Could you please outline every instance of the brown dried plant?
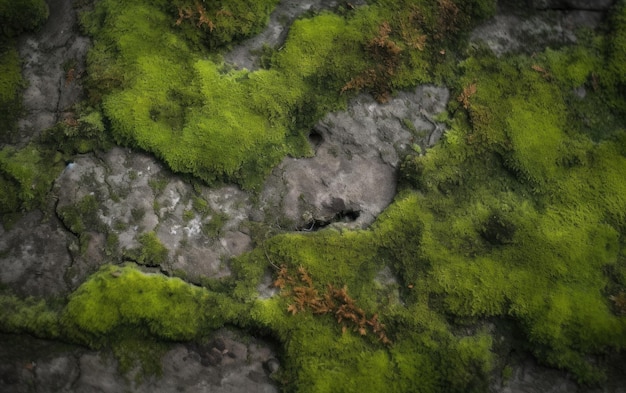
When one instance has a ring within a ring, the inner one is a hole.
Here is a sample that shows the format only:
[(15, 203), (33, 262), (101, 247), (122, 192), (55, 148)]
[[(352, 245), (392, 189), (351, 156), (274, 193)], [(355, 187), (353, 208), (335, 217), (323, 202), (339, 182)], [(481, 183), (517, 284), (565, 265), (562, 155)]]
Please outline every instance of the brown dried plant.
[(296, 275), (291, 274), (285, 265), (281, 265), (278, 270), (276, 279), (272, 285), (281, 289), (281, 294), (286, 297), (290, 297), (292, 301), (287, 307), (287, 311), (293, 315), (306, 310), (310, 310), (314, 314), (320, 315), (329, 314), (333, 315), (342, 328), (343, 333), (350, 327), (364, 337), (370, 330), (384, 345), (391, 345), (391, 340), (387, 337), (384, 325), (378, 319), (378, 315), (374, 314), (371, 318), (367, 318), (366, 312), (355, 304), (354, 299), (349, 296), (347, 287), (337, 288), (329, 284), (326, 291), (322, 294), (315, 288), (312, 277), (304, 267), (298, 267)]
[[(208, 12), (203, 5), (199, 2), (195, 0), (194, 6), (178, 7), (178, 18), (175, 23), (175, 25), (179, 25), (185, 20), (196, 21), (196, 27), (200, 28), (205, 24), (211, 33), (216, 27), (212, 19), (208, 16)], [(226, 15), (233, 16), (230, 12), (222, 10), (217, 12), (216, 15)]]
[(72, 83), (76, 78), (76, 71), (74, 67), (71, 68), (66, 71), (65, 84), (66, 86)]
[(379, 27), (378, 34), (365, 45), (365, 50), (375, 63), (375, 66), (365, 70), (345, 84), (341, 89), (341, 93), (352, 90), (358, 90), (367, 88), (378, 102), (383, 103), (389, 100), (391, 91), (390, 78), (394, 76), (400, 64), (400, 56), (402, 49), (397, 43), (391, 40), (389, 36), (392, 30), (388, 22), (383, 22)]
[(438, 0), (437, 5), (438, 17), (438, 21), (434, 36), (436, 40), (443, 39), (447, 34), (456, 32), (458, 29), (460, 11), (456, 4), (451, 0)]
[(550, 79), (551, 77), (550, 73), (545, 69), (542, 67), (538, 65), (532, 65), (531, 68), (535, 71), (541, 74), (541, 76), (545, 79)]
[(622, 291), (621, 291), (617, 294), (609, 297), (609, 298), (614, 304), (616, 313), (619, 315), (626, 315), (626, 292)]
[(465, 87), (461, 93), (457, 98), (458, 101), (462, 104), (464, 109), (469, 109), (470, 105), (470, 99), (475, 93), (476, 95), (477, 88), (477, 84), (475, 83), (471, 83), (471, 84)]

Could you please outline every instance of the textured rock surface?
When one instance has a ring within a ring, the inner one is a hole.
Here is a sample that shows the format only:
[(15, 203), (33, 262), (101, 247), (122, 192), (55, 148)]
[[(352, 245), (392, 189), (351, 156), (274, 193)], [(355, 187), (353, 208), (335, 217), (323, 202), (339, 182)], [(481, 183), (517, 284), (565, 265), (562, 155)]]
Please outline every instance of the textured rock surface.
[(623, 384), (623, 376), (609, 379), (605, 385), (601, 388), (582, 387), (578, 385), (563, 372), (550, 368), (544, 367), (538, 364), (532, 359), (528, 357), (524, 357), (515, 363), (511, 368), (511, 376), (505, 381), (498, 381), (492, 385), (491, 391), (501, 393), (607, 393), (622, 393), (626, 392), (626, 388)]
[(608, 5), (601, 5), (599, 1), (596, 8), (568, 9), (556, 6), (556, 2), (542, 1), (535, 1), (534, 6), (544, 10), (540, 12), (529, 13), (528, 7), (522, 7), (517, 3), (506, 2), (499, 7), (499, 11), (496, 16), (477, 28), (472, 32), (471, 39), (476, 42), (483, 42), (497, 55), (519, 52), (530, 53), (542, 51), (546, 47), (556, 47), (577, 42), (576, 30), (582, 27), (595, 28), (603, 21)]
[[(0, 346), (0, 391), (7, 393), (35, 392), (40, 393), (73, 392), (90, 393), (94, 392), (113, 393), (132, 391), (141, 393), (198, 392), (232, 393), (241, 392), (275, 393), (277, 389), (271, 379), (271, 374), (279, 369), (280, 365), (270, 345), (263, 341), (251, 338), (242, 339), (237, 333), (227, 330), (219, 330), (212, 341), (203, 346), (194, 345), (172, 344), (161, 360), (163, 373), (160, 377), (150, 376), (135, 380), (132, 375), (123, 376), (119, 373), (117, 363), (109, 353), (101, 353), (72, 346), (64, 346), (48, 341), (25, 337), (0, 336), (0, 340), (9, 344)], [(205, 362), (202, 350), (218, 351), (221, 357), (219, 361)]]
[[(251, 249), (251, 239), (245, 226), (247, 220), (275, 223), (282, 228), (307, 230), (337, 220), (350, 227), (366, 227), (391, 201), (395, 194), (395, 174), (401, 156), (410, 151), (424, 151), (439, 140), (446, 128), (436, 120), (450, 98), (446, 88), (423, 85), (412, 92), (400, 93), (386, 105), (378, 105), (370, 96), (357, 96), (347, 111), (328, 114), (311, 132), (310, 139), (316, 155), (305, 159), (286, 158), (274, 171), (264, 187), (259, 204), (254, 206), (249, 195), (232, 186), (213, 189), (193, 185), (172, 174), (151, 156), (117, 147), (106, 153), (77, 156), (55, 182), (49, 210), (27, 214), (9, 230), (0, 229), (0, 282), (23, 296), (63, 296), (76, 288), (104, 262), (118, 262), (139, 246), (138, 236), (153, 230), (169, 251), (167, 260), (160, 268), (196, 283), (205, 277), (222, 277), (229, 274), (227, 259)], [(116, 362), (107, 354), (21, 336), (0, 336), (0, 392), (166, 392), (276, 392), (270, 375), (281, 367), (269, 344), (222, 330), (208, 344), (175, 344), (163, 356), (163, 375), (136, 384), (118, 372)], [(48, 23), (37, 33), (21, 39), (20, 52), (24, 59), (24, 78), (30, 82), (23, 100), (28, 113), (20, 123), (20, 145), (61, 119), (65, 111), (81, 96), (80, 81), (89, 40), (77, 34), (76, 15), (70, 0), (49, 0), (51, 13)], [(485, 42), (496, 53), (538, 50), (548, 44), (558, 45), (575, 41), (574, 29), (582, 25), (596, 26), (611, 1), (528, 1), (527, 7), (554, 10), (528, 18), (518, 9), (503, 6), (499, 15), (475, 31), (472, 39)], [(337, 6), (339, 2), (322, 0), (283, 0), (271, 17), (267, 30), (226, 54), (226, 60), (237, 67), (255, 69), (263, 43), (273, 47), (284, 41), (290, 23), (304, 12)], [(511, 377), (506, 381), (493, 381), (492, 392), (592, 392), (578, 387), (563, 373), (524, 360), (511, 365)], [(63, 209), (75, 207), (87, 196), (97, 201), (96, 215), (81, 214), (87, 228), (80, 234), (68, 230), (71, 223)], [(390, 271), (383, 271), (376, 277), (379, 286), (388, 288), (389, 301), (398, 302), (397, 282)], [(270, 276), (259, 288), (265, 298), (274, 295)], [(617, 384), (605, 391), (624, 392)], [(117, 242), (109, 244), (113, 234)]]
[(375, 218), (394, 198), (396, 185), (396, 170), (402, 154), (414, 149), (422, 150), (435, 144), (444, 132), (444, 125), (435, 121), (435, 117), (444, 111), (449, 97), (448, 89), (429, 85), (418, 87), (414, 92), (402, 92), (385, 104), (378, 104), (369, 95), (361, 95), (351, 102), (347, 111), (330, 113), (312, 130), (309, 138), (315, 150), (315, 157), (303, 159), (286, 158), (273, 172), (262, 191), (261, 206), (266, 216), (283, 220), (277, 223), (288, 229), (310, 230), (316, 226), (343, 220), (349, 227), (363, 227), (371, 223)]
[(596, 11), (604, 11), (610, 8), (614, 4), (615, 0), (532, 0), (533, 6), (538, 9), (550, 9), (573, 10)]
[[(114, 234), (118, 241), (114, 248), (114, 255), (126, 256), (132, 259), (131, 251), (140, 248), (139, 237), (144, 233), (155, 232), (160, 240), (169, 250), (169, 257), (166, 263), (161, 265), (162, 270), (170, 272), (178, 271), (193, 281), (203, 277), (219, 277), (229, 274), (228, 269), (220, 260), (248, 251), (250, 247), (250, 237), (240, 230), (240, 225), (247, 217), (250, 204), (246, 194), (232, 186), (212, 189), (202, 186), (193, 187), (176, 176), (170, 174), (152, 157), (126, 149), (115, 148), (100, 156), (90, 154), (78, 157), (65, 170), (55, 183), (55, 191), (58, 197), (57, 212), (63, 218), (65, 209), (79, 204), (86, 197), (94, 197), (98, 204), (95, 221), (88, 221), (92, 227), (87, 229), (104, 237)], [(98, 264), (107, 260), (106, 255), (92, 256), (87, 263)]]
[(90, 45), (90, 40), (78, 33), (76, 13), (71, 1), (63, 0), (48, 0), (50, 14), (48, 20), (37, 33), (24, 36), (19, 42), (19, 53), (23, 60), (23, 77), (29, 83), (24, 93), (24, 108), (27, 114), (24, 118), (19, 121), (19, 141), (23, 143), (60, 120), (63, 112), (78, 101), (82, 94), (82, 90), (78, 82), (85, 69), (85, 57)]
[(74, 263), (68, 250), (68, 246), (74, 240), (72, 235), (65, 230), (55, 217), (44, 216), (41, 212), (36, 211), (25, 215), (9, 232), (0, 227), (0, 283), (10, 286), (16, 293), (22, 296), (36, 296), (41, 297), (56, 296), (66, 294), (69, 288), (64, 276)]

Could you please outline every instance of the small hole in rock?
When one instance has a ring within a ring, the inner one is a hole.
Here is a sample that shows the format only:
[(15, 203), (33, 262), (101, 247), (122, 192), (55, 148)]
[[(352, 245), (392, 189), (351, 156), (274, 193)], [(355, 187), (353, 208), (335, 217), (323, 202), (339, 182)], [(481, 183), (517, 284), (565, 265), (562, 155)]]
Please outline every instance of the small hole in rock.
[(323, 228), (333, 223), (340, 222), (353, 222), (357, 220), (360, 215), (360, 211), (350, 210), (343, 210), (338, 212), (329, 220), (324, 220), (314, 219), (301, 226), (295, 229), (298, 231), (312, 232)]
[(315, 130), (311, 130), (308, 136), (308, 139), (310, 143), (313, 148), (317, 148), (323, 141), (323, 137), (322, 134)]

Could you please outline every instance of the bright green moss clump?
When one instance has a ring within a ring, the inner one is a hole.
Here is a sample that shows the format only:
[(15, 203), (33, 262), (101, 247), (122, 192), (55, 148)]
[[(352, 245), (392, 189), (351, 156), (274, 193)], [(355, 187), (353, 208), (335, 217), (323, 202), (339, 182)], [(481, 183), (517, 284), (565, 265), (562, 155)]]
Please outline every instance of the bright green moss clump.
[(159, 275), (143, 273), (129, 266), (124, 267), (106, 266), (85, 283), (71, 296), (62, 316), (64, 326), (69, 336), (93, 346), (100, 346), (110, 341), (115, 342), (116, 335), (128, 328), (133, 329), (135, 334), (167, 340), (187, 340), (198, 338), (211, 331), (237, 319), (245, 307), (236, 304), (223, 295), (192, 286), (176, 278), (169, 278)]
[[(615, 100), (610, 90), (594, 91), (595, 78), (604, 65), (602, 57), (597, 57), (595, 45), (542, 53), (533, 59), (519, 56), (504, 60), (478, 53), (462, 64), (465, 75), (461, 80), (454, 124), (442, 143), (423, 157), (412, 160), (406, 167), (415, 172), (414, 183), (424, 194), (417, 214), (424, 224), (418, 261), (431, 267), (415, 287), (440, 298), (445, 311), (461, 317), (505, 316), (514, 318), (523, 330), (533, 352), (546, 363), (573, 371), (581, 382), (601, 381), (603, 372), (586, 361), (586, 355), (625, 349), (626, 322), (609, 298), (619, 288), (623, 288), (608, 271), (623, 271), (623, 245), (626, 202), (623, 177), (626, 172), (626, 157), (623, 153), (623, 113), (616, 106), (602, 112), (606, 119), (581, 126), (575, 119), (583, 114), (577, 101)], [(590, 92), (584, 97), (575, 97), (573, 89), (582, 86)]]
[[(90, 57), (92, 100), (101, 100), (105, 119), (89, 115), (94, 128), (109, 120), (117, 142), (138, 146), (163, 158), (174, 170), (192, 174), (208, 182), (231, 180), (253, 189), (286, 153), (306, 153), (296, 141), (321, 114), (344, 105), (347, 94), (367, 90), (383, 100), (396, 88), (447, 78), (455, 94), (448, 108), (450, 128), (440, 143), (423, 155), (407, 156), (402, 167), (402, 190), (394, 202), (368, 230), (351, 231), (329, 228), (316, 233), (282, 234), (264, 239), (255, 250), (232, 261), (233, 277), (211, 285), (221, 292), (190, 286), (181, 280), (141, 272), (128, 266), (103, 268), (72, 294), (62, 313), (46, 313), (44, 303), (24, 301), (26, 312), (6, 320), (4, 328), (66, 337), (96, 347), (110, 344), (121, 358), (151, 340), (194, 340), (227, 323), (269, 335), (279, 342), (284, 365), (276, 376), (287, 392), (373, 391), (388, 392), (483, 392), (489, 389), (490, 376), (500, 368), (499, 324), (513, 327), (513, 339), (543, 363), (569, 371), (582, 383), (597, 383), (605, 378), (606, 362), (622, 363), (626, 340), (623, 298), (626, 291), (626, 156), (623, 44), (625, 5), (621, 0), (613, 16), (610, 36), (582, 35), (576, 47), (547, 50), (534, 56), (512, 55), (499, 58), (478, 46), (468, 50), (466, 59), (455, 65), (453, 48), (461, 42), (457, 33), (493, 11), (494, 1), (380, 1), (340, 15), (327, 12), (295, 22), (283, 49), (266, 55), (269, 68), (253, 72), (232, 70), (206, 51), (242, 37), (212, 35), (207, 21), (198, 32), (186, 19), (177, 24), (177, 9), (192, 3), (136, 2), (130, 5), (114, 0), (102, 0), (84, 24), (97, 41)], [(12, 175), (11, 182), (29, 198), (25, 185), (37, 184), (35, 171), (13, 166), (25, 152), (0, 152), (0, 169)], [(72, 230), (80, 233), (98, 208), (89, 198), (60, 213)], [(152, 233), (141, 236), (137, 262), (158, 265), (168, 253)], [(267, 273), (277, 280), (286, 268), (301, 282), (276, 283), (283, 295), (258, 300), (258, 289), (267, 286)], [(262, 13), (251, 23), (249, 32), (259, 28), (267, 15)], [(345, 294), (341, 305), (331, 303), (337, 287)], [(197, 199), (193, 207), (207, 215), (206, 203)], [(12, 310), (20, 301), (9, 297), (2, 301)], [(149, 358), (153, 352), (145, 350), (138, 357)], [(55, 328), (38, 330), (47, 321)], [(274, 1), (259, 6), (269, 11)]]
[[(83, 17), (83, 24), (96, 41), (89, 57), (91, 99), (101, 101), (104, 112), (111, 122), (113, 134), (117, 142), (136, 146), (160, 156), (174, 171), (192, 174), (208, 183), (219, 181), (234, 181), (246, 188), (258, 187), (271, 169), (287, 154), (306, 154), (310, 152), (303, 144), (303, 137), (315, 121), (326, 112), (344, 106), (347, 93), (365, 89), (385, 98), (395, 88), (407, 87), (434, 78), (429, 59), (435, 51), (455, 40), (457, 31), (474, 20), (461, 12), (474, 3), (450, 2), (433, 4), (439, 17), (411, 20), (410, 14), (416, 14), (420, 2), (403, 4), (399, 12), (403, 16), (398, 20), (386, 5), (362, 7), (344, 16), (326, 13), (294, 23), (283, 49), (270, 56), (271, 69), (254, 72), (231, 70), (214, 55), (208, 56), (206, 49), (225, 44), (255, 31), (264, 23), (275, 1), (260, 2), (245, 6), (239, 2), (224, 2), (221, 8), (202, 11), (204, 4), (187, 2), (136, 2), (131, 5), (116, 0), (98, 2), (94, 11)], [(439, 39), (446, 38), (446, 43), (431, 41), (427, 33), (445, 20), (447, 28), (437, 30)], [(382, 51), (377, 49), (376, 39), (388, 42)], [(237, 27), (242, 20), (250, 20), (251, 26), (245, 28)]]

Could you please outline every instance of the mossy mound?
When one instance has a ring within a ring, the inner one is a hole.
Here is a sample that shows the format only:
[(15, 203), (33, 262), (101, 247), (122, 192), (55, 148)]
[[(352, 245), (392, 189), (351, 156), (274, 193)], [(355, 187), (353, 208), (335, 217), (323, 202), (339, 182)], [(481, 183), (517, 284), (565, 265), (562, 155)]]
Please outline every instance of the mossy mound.
[[(490, 10), (474, 2), (407, 2), (395, 6), (398, 10), (383, 2), (360, 8), (344, 16), (326, 13), (294, 23), (283, 49), (270, 56), (271, 69), (254, 72), (232, 70), (207, 49), (223, 46), (254, 32), (265, 22), (274, 2), (259, 2), (253, 7), (236, 1), (226, 2), (212, 11), (197, 2), (194, 6), (160, 1), (144, 1), (131, 5), (115, 0), (98, 2), (95, 10), (83, 17), (83, 25), (95, 39), (95, 45), (89, 56), (90, 88), (92, 100), (102, 100), (105, 116), (110, 119), (114, 137), (120, 143), (139, 147), (160, 156), (174, 171), (192, 174), (209, 183), (225, 180), (236, 182), (246, 188), (256, 188), (273, 167), (287, 154), (300, 155), (311, 152), (302, 142), (308, 130), (325, 112), (345, 106), (345, 95), (340, 93), (367, 89), (384, 101), (393, 89), (406, 87), (432, 79), (436, 73), (428, 57), (457, 41), (457, 31), (467, 27), (474, 20), (470, 16), (486, 16)], [(230, 26), (226, 21), (241, 22), (240, 13), (251, 16), (245, 28)], [(194, 25), (191, 21), (200, 18), (200, 14), (206, 16)], [(431, 41), (430, 32), (437, 36)]]
[[(275, 376), (287, 392), (365, 391), (486, 392), (493, 372), (502, 367), (493, 330), (500, 322), (513, 327), (516, 340), (545, 364), (571, 372), (580, 383), (601, 383), (609, 362), (621, 364), (626, 346), (626, 213), (626, 148), (622, 53), (626, 4), (620, 1), (611, 21), (611, 34), (586, 36), (576, 47), (547, 50), (534, 56), (514, 55), (499, 58), (478, 46), (466, 50), (466, 57), (456, 65), (455, 34), (472, 23), (471, 17), (492, 10), (493, 2), (447, 1), (375, 2), (346, 16), (324, 13), (295, 23), (283, 50), (271, 55), (271, 68), (254, 72), (229, 70), (208, 52), (209, 46), (177, 30), (175, 9), (160, 2), (141, 2), (130, 6), (111, 0), (103, 0), (85, 22), (98, 41), (91, 56), (92, 98), (102, 98), (104, 112), (118, 141), (155, 152), (174, 168), (211, 182), (226, 178), (252, 188), (283, 155), (298, 149), (292, 137), (326, 111), (341, 106), (347, 93), (365, 89), (383, 100), (395, 89), (424, 81), (446, 80), (457, 93), (448, 108), (450, 128), (441, 142), (424, 155), (407, 156), (402, 167), (402, 191), (369, 230), (351, 231), (329, 228), (315, 233), (281, 234), (263, 239), (254, 250), (232, 261), (233, 277), (212, 284), (213, 290), (191, 286), (181, 280), (140, 272), (136, 268), (108, 266), (90, 278), (60, 308), (8, 296), (3, 302), (11, 310), (24, 309), (17, 317), (3, 316), (3, 329), (66, 338), (96, 347), (113, 345), (121, 355), (137, 347), (137, 340), (194, 340), (227, 323), (274, 337), (281, 345), (285, 367)], [(144, 240), (143, 261), (153, 265), (165, 252), (149, 235)], [(280, 295), (258, 300), (258, 291), (269, 273)], [(379, 273), (392, 270), (398, 280), (382, 283)], [(142, 15), (135, 30), (123, 28)], [(458, 21), (442, 27), (441, 16)]]

